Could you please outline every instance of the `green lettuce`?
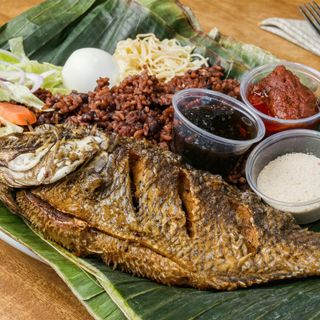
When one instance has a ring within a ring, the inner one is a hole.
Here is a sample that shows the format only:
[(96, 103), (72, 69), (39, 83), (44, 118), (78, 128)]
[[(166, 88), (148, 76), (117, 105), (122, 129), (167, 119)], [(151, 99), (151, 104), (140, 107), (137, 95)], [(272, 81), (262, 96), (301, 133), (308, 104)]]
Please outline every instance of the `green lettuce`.
[[(62, 74), (62, 67), (45, 62), (41, 63), (35, 60), (30, 60), (25, 53), (23, 43), (23, 37), (17, 37), (9, 40), (9, 45), (10, 51), (0, 50), (0, 79), (2, 74), (4, 79), (8, 76), (11, 83), (22, 85), (28, 87), (32, 87), (32, 82), (26, 76), (22, 84), (19, 74), (22, 70), (26, 75), (31, 74), (42, 76), (44, 79), (41, 87), (49, 90), (53, 93), (67, 94), (70, 91), (63, 87)], [(19, 103), (21, 101), (15, 100)]]
[[(41, 110), (45, 103), (31, 92), (40, 87), (50, 90), (53, 93), (58, 93), (65, 94), (70, 91), (63, 87), (62, 76), (62, 68), (49, 63), (41, 63), (37, 61), (29, 59), (25, 53), (23, 43), (23, 37), (19, 37), (8, 40), (10, 51), (0, 49), (0, 101), (4, 101), (8, 102), (13, 101), (36, 109)], [(0, 117), (0, 136), (6, 135), (15, 132), (23, 132), (23, 127), (14, 124), (2, 117)]]
[(6, 82), (0, 82), (0, 101), (8, 101), (8, 102), (12, 100), (24, 105), (35, 108), (41, 110), (44, 104), (41, 100), (31, 93), (31, 92), (26, 86), (20, 85), (16, 83)]

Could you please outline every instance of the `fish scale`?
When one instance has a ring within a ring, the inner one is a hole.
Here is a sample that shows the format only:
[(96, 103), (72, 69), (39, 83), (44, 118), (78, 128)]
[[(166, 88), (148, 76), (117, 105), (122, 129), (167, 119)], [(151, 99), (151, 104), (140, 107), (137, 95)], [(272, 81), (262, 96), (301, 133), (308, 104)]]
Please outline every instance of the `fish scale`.
[[(107, 135), (96, 130), (60, 125), (55, 127), (43, 127), (32, 133), (24, 133), (0, 138), (0, 148), (7, 145), (6, 153), (0, 153), (0, 198), (12, 210), (28, 220), (46, 237), (62, 245), (77, 255), (98, 254), (107, 263), (127, 272), (152, 279), (166, 285), (187, 285), (202, 289), (230, 290), (280, 279), (320, 275), (320, 235), (299, 227), (294, 221), (291, 215), (274, 209), (265, 204), (251, 192), (242, 192), (224, 182), (220, 176), (194, 169), (182, 162), (180, 157), (170, 152), (164, 151), (147, 143), (113, 135)], [(57, 145), (63, 149), (64, 145), (71, 145), (82, 161), (75, 166), (71, 161), (63, 161), (60, 168), (65, 174), (55, 183), (56, 169), (47, 166), (58, 161)], [(17, 157), (23, 155), (27, 170), (14, 172)], [(45, 180), (35, 181), (40, 169), (46, 173)], [(52, 145), (45, 154), (39, 153), (49, 141)], [(85, 141), (91, 141), (91, 149), (82, 148)], [(35, 161), (32, 155), (37, 153), (41, 159)]]

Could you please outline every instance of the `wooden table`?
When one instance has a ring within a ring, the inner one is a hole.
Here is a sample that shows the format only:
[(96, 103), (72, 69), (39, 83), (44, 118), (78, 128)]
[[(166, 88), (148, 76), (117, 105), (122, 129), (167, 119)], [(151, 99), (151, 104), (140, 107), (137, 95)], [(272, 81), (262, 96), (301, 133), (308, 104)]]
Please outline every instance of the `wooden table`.
[[(53, 319), (58, 320), (85, 320), (91, 318), (86, 311), (52, 269), (40, 262), (29, 257), (0, 241), (0, 320), (7, 320), (49, 320)], [(237, 1), (233, 0), (226, 0), (222, 1), (216, 0), (183, 0), (182, 2), (193, 9), (205, 31), (209, 31), (212, 27), (216, 26), (224, 33), (244, 42), (251, 43), (264, 48), (281, 58), (307, 64), (320, 70), (320, 58), (307, 51), (257, 27), (258, 22), (269, 17), (300, 18), (297, 7), (301, 2), (297, 0), (258, 0), (254, 1), (246, 0)], [(20, 13), (41, 2), (40, 0), (0, 0), (0, 24), (4, 23)]]

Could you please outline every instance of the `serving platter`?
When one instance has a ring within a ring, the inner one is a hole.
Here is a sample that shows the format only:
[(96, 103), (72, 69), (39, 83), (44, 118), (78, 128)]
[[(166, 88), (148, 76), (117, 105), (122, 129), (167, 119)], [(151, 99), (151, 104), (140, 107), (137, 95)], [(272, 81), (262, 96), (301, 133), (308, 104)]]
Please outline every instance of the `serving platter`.
[(35, 259), (44, 263), (46, 262), (28, 248), (14, 239), (4, 232), (0, 230), (0, 240), (4, 241), (5, 242), (14, 248)]
[[(51, 265), (71, 288), (93, 316), (98, 319), (120, 319), (125, 316), (131, 319), (188, 319), (263, 318), (277, 318), (290, 319), (315, 316), (319, 312), (320, 292), (320, 283), (318, 279), (297, 280), (283, 283), (276, 283), (266, 286), (232, 292), (201, 291), (189, 288), (167, 287), (108, 268), (98, 260), (77, 258), (53, 243), (43, 240), (41, 235), (27, 227), (22, 220), (1, 208), (0, 228), (19, 241), (13, 243), (19, 250), (30, 248)], [(49, 1), (10, 22), (6, 28), (0, 29), (0, 45), (5, 48), (9, 39), (16, 34), (14, 30), (22, 30), (19, 35), (24, 36), (27, 54), (36, 59), (62, 64), (71, 52), (81, 46), (100, 46), (112, 52), (117, 41), (142, 31), (153, 31), (160, 37), (175, 37), (186, 43), (190, 41), (196, 45), (199, 51), (209, 56), (212, 63), (221, 62), (225, 67), (229, 76), (241, 77), (244, 72), (252, 67), (276, 60), (271, 55), (258, 48), (246, 53), (242, 44), (235, 41), (231, 47), (227, 48), (194, 28), (196, 24), (194, 18), (190, 16), (174, 1), (165, 1), (161, 2), (151, 1), (130, 2), (124, 1), (64, 1), (62, 6), (60, 1)], [(129, 30), (121, 27), (121, 21), (117, 21), (116, 16), (127, 15), (134, 28)], [(44, 18), (47, 5), (54, 15), (49, 18), (56, 21), (51, 24)], [(163, 22), (163, 17), (169, 13), (170, 18), (167, 22)], [(66, 264), (71, 268), (68, 272), (68, 276), (64, 273)], [(77, 285), (83, 282), (88, 284), (87, 289)], [(78, 274), (76, 286), (73, 282), (75, 273)], [(44, 246), (46, 250), (40, 250), (37, 246)], [(113, 26), (108, 31), (106, 26)]]

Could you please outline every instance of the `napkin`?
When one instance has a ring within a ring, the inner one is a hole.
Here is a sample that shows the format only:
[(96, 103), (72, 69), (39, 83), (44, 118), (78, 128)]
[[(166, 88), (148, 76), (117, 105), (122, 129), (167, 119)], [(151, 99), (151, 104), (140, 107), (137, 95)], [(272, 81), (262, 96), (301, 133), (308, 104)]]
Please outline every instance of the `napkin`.
[(259, 24), (260, 28), (278, 35), (294, 43), (319, 56), (320, 56), (320, 37), (307, 21), (301, 20), (291, 19), (273, 18), (269, 18), (264, 20)]

